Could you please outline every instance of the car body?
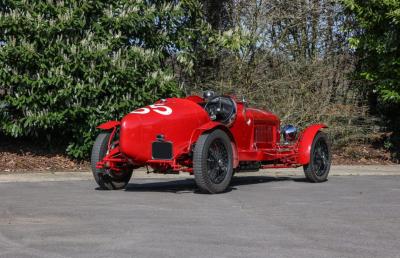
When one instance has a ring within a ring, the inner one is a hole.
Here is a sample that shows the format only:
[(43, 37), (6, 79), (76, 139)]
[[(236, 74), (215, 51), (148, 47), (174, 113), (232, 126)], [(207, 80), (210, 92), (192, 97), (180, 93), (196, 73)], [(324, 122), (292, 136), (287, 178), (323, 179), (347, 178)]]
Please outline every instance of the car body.
[[(250, 107), (243, 101), (239, 101), (233, 96), (219, 96), (208, 90), (203, 97), (197, 96), (190, 96), (182, 98), (169, 98), (160, 100), (152, 105), (137, 109), (126, 115), (119, 121), (109, 121), (97, 127), (104, 131), (102, 141), (102, 152), (98, 139), (92, 153), (92, 167), (96, 180), (107, 177), (109, 181), (125, 173), (129, 174), (134, 169), (141, 167), (151, 168), (155, 173), (176, 173), (182, 171), (194, 174), (197, 183), (201, 189), (207, 192), (214, 193), (225, 191), (234, 172), (257, 170), (261, 168), (286, 168), (302, 166), (306, 168), (316, 164), (323, 168), (324, 172), (322, 177), (314, 178), (314, 182), (325, 181), (331, 163), (330, 145), (326, 135), (320, 131), (328, 126), (321, 124), (313, 124), (304, 129), (301, 133), (297, 133), (297, 129), (290, 125), (283, 128), (279, 118), (271, 112)], [(207, 182), (201, 186), (200, 178), (207, 180), (207, 175), (212, 169), (221, 171), (215, 174), (225, 174), (227, 181), (219, 188), (208, 187)], [(323, 150), (316, 159), (312, 149), (317, 135), (323, 140)], [(127, 176), (120, 185), (126, 186)], [(105, 188), (122, 188), (111, 186)]]

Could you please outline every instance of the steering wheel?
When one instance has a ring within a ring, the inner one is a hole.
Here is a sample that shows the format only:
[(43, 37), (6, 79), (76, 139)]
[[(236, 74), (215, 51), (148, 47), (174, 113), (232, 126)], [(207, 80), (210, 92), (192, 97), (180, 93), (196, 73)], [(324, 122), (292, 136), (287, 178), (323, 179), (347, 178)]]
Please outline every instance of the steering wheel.
[(236, 104), (231, 98), (222, 96), (217, 96), (212, 98), (205, 104), (204, 108), (207, 112), (209, 115), (211, 120), (214, 120), (222, 122), (220, 123), (230, 124), (233, 120), (235, 116), (236, 110)]

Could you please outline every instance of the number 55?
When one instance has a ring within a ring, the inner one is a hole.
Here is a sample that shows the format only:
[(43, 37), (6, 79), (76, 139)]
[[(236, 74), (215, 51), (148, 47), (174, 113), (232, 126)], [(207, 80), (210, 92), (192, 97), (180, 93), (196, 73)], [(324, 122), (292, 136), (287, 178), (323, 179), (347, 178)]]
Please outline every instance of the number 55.
[(148, 106), (151, 108), (143, 107), (145, 108), (140, 108), (131, 112), (131, 113), (136, 114), (146, 114), (150, 112), (150, 110), (152, 110), (157, 113), (163, 115), (168, 115), (172, 114), (172, 110), (170, 107), (162, 105), (163, 104), (155, 104)]

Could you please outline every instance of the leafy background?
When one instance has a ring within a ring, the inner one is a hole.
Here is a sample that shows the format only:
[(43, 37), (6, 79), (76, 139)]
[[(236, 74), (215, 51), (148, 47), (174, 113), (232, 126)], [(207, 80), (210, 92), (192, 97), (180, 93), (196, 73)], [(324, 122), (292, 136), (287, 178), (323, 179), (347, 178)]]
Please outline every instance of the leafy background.
[(94, 128), (100, 123), (110, 119), (117, 119), (139, 106), (142, 106), (162, 97), (179, 95), (181, 91), (166, 61), (168, 57), (176, 54), (179, 66), (188, 67), (191, 63), (190, 55), (193, 51), (192, 42), (200, 35), (201, 21), (195, 18), (197, 10), (195, 2), (135, 1), (9, 1), (2, 7), (0, 19), (0, 35), (5, 43), (0, 49), (0, 84), (7, 93), (1, 101), (1, 127), (4, 132), (14, 137), (30, 135), (56, 142), (59, 137), (68, 141), (67, 153), (73, 157), (80, 158), (87, 156), (95, 133)]
[[(209, 89), (244, 97), (253, 105), (269, 109), (279, 115), (284, 123), (290, 123), (302, 127), (314, 122), (324, 122), (330, 126), (330, 133), (337, 153), (351, 153), (351, 146), (368, 144), (382, 151), (391, 151), (391, 160), (399, 160), (400, 72), (399, 22), (400, 4), (397, 0), (370, 1), (352, 0), (321, 0), (305, 1), (253, 0), (247, 1), (175, 0), (171, 1), (151, 0), (119, 0), (61, 1), (5, 0), (0, 5), (0, 134), (23, 140), (32, 139), (47, 143), (48, 147), (61, 146), (69, 156), (79, 159), (87, 158), (96, 132), (95, 127), (104, 121), (118, 119), (135, 108), (148, 104), (162, 97), (181, 96)], [(354, 155), (360, 159), (365, 153)]]

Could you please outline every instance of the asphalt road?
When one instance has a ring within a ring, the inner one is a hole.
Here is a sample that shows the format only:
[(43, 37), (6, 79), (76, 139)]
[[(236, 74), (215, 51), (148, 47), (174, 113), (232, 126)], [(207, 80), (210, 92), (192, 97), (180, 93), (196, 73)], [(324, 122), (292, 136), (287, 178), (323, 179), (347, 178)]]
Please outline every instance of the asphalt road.
[(235, 179), (229, 192), (217, 195), (198, 194), (193, 180), (184, 178), (154, 179), (135, 179), (125, 191), (99, 191), (93, 181), (33, 182), (0, 183), (0, 257), (400, 257), (400, 176), (361, 176), (331, 177), (328, 182), (320, 184), (307, 183), (301, 178), (280, 178), (260, 176), (242, 176)]

